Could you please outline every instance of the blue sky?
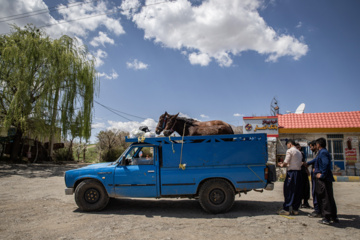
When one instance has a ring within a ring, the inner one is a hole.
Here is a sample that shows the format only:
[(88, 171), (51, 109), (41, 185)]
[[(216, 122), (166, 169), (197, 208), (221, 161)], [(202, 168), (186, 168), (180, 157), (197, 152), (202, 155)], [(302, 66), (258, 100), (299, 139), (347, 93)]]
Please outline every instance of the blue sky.
[[(166, 3), (162, 0), (120, 1), (87, 0), (88, 4), (75, 6), (75, 1), (36, 0), (32, 1), (18, 0), (1, 0), (0, 17), (4, 17), (56, 6), (62, 4), (56, 11), (0, 23), (0, 33), (10, 32), (7, 23), (16, 22), (20, 27), (27, 23), (33, 23), (40, 27), (51, 23), (55, 24), (64, 19), (69, 20), (90, 17), (85, 19), (44, 28), (54, 39), (64, 33), (77, 38), (85, 45), (97, 60), (97, 69), (99, 73), (100, 91), (96, 101), (117, 110), (146, 118), (145, 123), (142, 119), (126, 116), (134, 121), (128, 121), (96, 104), (94, 113), (92, 142), (96, 133), (107, 128), (130, 129), (144, 123), (152, 129), (158, 118), (165, 110), (172, 114), (179, 113), (204, 121), (218, 119), (226, 121), (234, 125), (242, 125), (242, 116), (270, 115), (270, 102), (275, 95), (278, 99), (281, 113), (295, 110), (300, 103), (306, 103), (305, 112), (359, 111), (360, 69), (360, 28), (359, 1), (313, 0), (277, 0), (257, 1), (217, 0), (199, 1), (179, 0)], [(93, 17), (111, 10), (117, 13)], [(158, 3), (145, 8), (143, 4)], [(123, 10), (134, 7), (130, 13)]]

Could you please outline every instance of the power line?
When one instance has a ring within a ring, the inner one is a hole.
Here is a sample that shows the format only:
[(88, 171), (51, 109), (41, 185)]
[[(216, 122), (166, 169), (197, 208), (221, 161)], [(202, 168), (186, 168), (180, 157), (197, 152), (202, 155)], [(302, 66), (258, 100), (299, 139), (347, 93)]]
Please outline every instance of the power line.
[[(115, 109), (108, 107), (106, 107), (114, 111), (127, 115), (138, 118), (142, 119), (146, 119), (147, 118), (137, 116), (135, 115), (129, 114)], [(96, 103), (104, 106), (104, 105), (98, 102), (94, 100), (94, 102), (96, 102)]]
[(104, 105), (101, 104), (95, 101), (94, 102), (100, 105), (108, 110), (121, 117), (129, 121), (134, 121), (121, 115), (113, 111)]
[[(66, 23), (68, 23), (81, 20), (86, 19), (103, 15), (112, 14), (117, 12), (113, 10), (113, 9), (108, 11), (107, 12), (95, 15), (91, 15), (86, 17), (75, 19), (59, 22), (52, 24), (45, 25), (37, 28), (39, 28), (39, 29), (61, 24)], [(162, 4), (175, 1), (177, 0), (165, 0), (167, 1), (159, 2), (145, 5), (142, 7), (146, 7), (155, 5)], [(0, 34), (1, 35), (5, 35), (10, 33), (12, 32), (7, 32), (9, 33)], [(124, 10), (129, 10), (134, 8), (129, 8), (127, 9), (121, 9)], [(113, 11), (115, 12), (111, 13), (109, 13)]]
[[(70, 8), (84, 4), (90, 3), (96, 1), (100, 1), (98, 0), (91, 0), (87, 2), (81, 2), (69, 3), (68, 5), (61, 7), (55, 6), (47, 8), (39, 9), (40, 10), (31, 11), (23, 13), (10, 16), (2, 17), (0, 19), (0, 23), (3, 22), (12, 21), (10, 20), (15, 20), (28, 17), (46, 13), (52, 12), (56, 10), (62, 10), (60, 9)], [(9, 18), (11, 19), (6, 19)]]
[(141, 119), (145, 119), (143, 120), (147, 119), (145, 118), (134, 115), (123, 112), (120, 111), (106, 106), (94, 100), (94, 102), (98, 104), (106, 109), (119, 116), (130, 121), (134, 121), (133, 120), (123, 116), (124, 115), (122, 115), (116, 112), (119, 112), (126, 115)]
[[(81, 20), (91, 18), (100, 16), (105, 15), (116, 13), (116, 12), (113, 12), (114, 10), (110, 10), (107, 12), (95, 15), (91, 15), (86, 17), (70, 20), (59, 22), (51, 24), (45, 25), (38, 28), (44, 28), (52, 26), (61, 24), (66, 23), (68, 23)], [(112, 11), (113, 13), (111, 13)]]

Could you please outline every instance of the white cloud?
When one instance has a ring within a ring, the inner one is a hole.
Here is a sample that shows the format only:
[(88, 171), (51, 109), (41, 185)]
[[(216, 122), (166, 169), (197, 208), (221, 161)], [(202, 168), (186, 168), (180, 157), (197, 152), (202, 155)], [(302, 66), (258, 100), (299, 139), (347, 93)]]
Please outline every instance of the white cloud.
[(91, 127), (91, 128), (96, 129), (104, 129), (106, 127), (105, 123), (94, 123), (96, 124), (92, 124)]
[(122, 131), (126, 131), (129, 132), (134, 129), (138, 129), (141, 126), (148, 126), (149, 130), (153, 132), (154, 132), (156, 127), (157, 123), (154, 119), (148, 118), (141, 122), (133, 121), (124, 122), (118, 121), (120, 122), (112, 121), (108, 121), (109, 125), (108, 130), (111, 129), (118, 129)]
[[(14, 0), (10, 1), (1, 1), (0, 13), (0, 17), (13, 16), (25, 13), (37, 11), (43, 9), (47, 9), (47, 5), (41, 0), (34, 0), (30, 1), (22, 0)], [(14, 23), (22, 27), (28, 23), (32, 23), (37, 26), (52, 23), (54, 19), (48, 14), (39, 14), (39, 15), (11, 20), (13, 18), (5, 18), (10, 21), (0, 23), (0, 34), (8, 33), (10, 30), (9, 24), (13, 24)], [(13, 17), (16, 18), (18, 17)]]
[(296, 28), (301, 28), (303, 24), (302, 24), (301, 20), (297, 25)]
[(114, 40), (108, 37), (106, 33), (100, 31), (99, 34), (99, 36), (93, 38), (93, 40), (89, 43), (93, 46), (96, 47), (100, 45), (100, 44), (105, 47), (105, 43), (108, 43), (112, 45), (114, 44)]
[(132, 62), (128, 62), (126, 63), (127, 67), (127, 68), (137, 70), (141, 70), (146, 69), (148, 68), (148, 64), (146, 64), (136, 59)]
[[(308, 50), (308, 46), (299, 39), (289, 35), (279, 34), (265, 22), (258, 12), (265, 5), (264, 1), (258, 0), (229, 0), (225, 1), (221, 0), (212, 0), (204, 1), (199, 5), (192, 5), (189, 0), (177, 0), (177, 1), (143, 7), (139, 12), (132, 15), (132, 20), (136, 23), (138, 27), (144, 30), (144, 38), (153, 40), (155, 43), (159, 43), (168, 48), (178, 49), (183, 53), (186, 49), (190, 63), (206, 66), (214, 59), (220, 66), (227, 67), (232, 66), (233, 56), (239, 56), (242, 52), (251, 50), (263, 55), (267, 56), (266, 61), (277, 61), (279, 57), (289, 56), (296, 60), (305, 55)], [(147, 0), (146, 5), (154, 3), (154, 0)]]
[(244, 114), (236, 113), (234, 114), (233, 115), (233, 116), (238, 117), (244, 116)]
[(201, 114), (200, 117), (204, 118), (208, 118), (210, 117), (204, 114)]
[(108, 56), (106, 52), (100, 49), (97, 49), (97, 51), (92, 53), (95, 59), (95, 66), (98, 67), (99, 67), (104, 64), (103, 58), (104, 59)]
[[(107, 36), (110, 33), (118, 35), (126, 33), (120, 23), (120, 19), (113, 17), (114, 15), (103, 13), (111, 13), (112, 9), (116, 13), (117, 8), (111, 9), (105, 0), (89, 1), (83, 4), (79, 4), (74, 0), (68, 0), (67, 5), (61, 4), (57, 5), (56, 13), (59, 17), (58, 21), (49, 14), (51, 13), (39, 14), (24, 18), (15, 19), (11, 21), (0, 23), (0, 33), (7, 33), (10, 31), (9, 24), (16, 24), (21, 27), (25, 26), (26, 24), (31, 23), (38, 27), (54, 24), (51, 26), (43, 28), (52, 38), (58, 38), (63, 35), (68, 35), (77, 38), (78, 43), (76, 43), (77, 47), (82, 47), (84, 39), (86, 39), (90, 33), (95, 31), (101, 27), (105, 27), (107, 32), (106, 33), (99, 31), (99, 36), (94, 38), (90, 43), (95, 47), (101, 45), (105, 46), (106, 43), (110, 44), (114, 44), (114, 40)], [(0, 16), (9, 16), (21, 14), (28, 12), (35, 12), (41, 10), (48, 9), (48, 7), (43, 0), (34, 0), (30, 1), (22, 0), (14, 0), (10, 1), (1, 1)], [(102, 50), (97, 50), (92, 53), (97, 60), (96, 67), (98, 67), (104, 64), (103, 60), (107, 57), (107, 53)], [(89, 59), (94, 58), (89, 55)]]
[[(126, 33), (120, 23), (119, 19), (112, 18), (110, 14), (103, 14), (112, 10), (108, 8), (105, 1), (92, 1), (85, 4), (77, 5), (75, 7), (65, 8), (63, 4), (58, 5), (58, 14), (62, 15), (62, 20), (67, 21), (71, 21), (68, 23), (64, 23), (53, 26), (47, 29), (50, 34), (56, 36), (60, 34), (75, 35), (85, 37), (89, 31), (94, 31), (101, 26), (105, 26), (107, 30), (117, 35)], [(63, 22), (61, 21), (53, 20), (54, 23)], [(69, 0), (69, 3), (73, 3), (75, 0)], [(117, 9), (113, 9), (114, 12)]]
[[(126, 33), (120, 23), (120, 19), (113, 18), (111, 14), (105, 14), (112, 10), (107, 6), (106, 2), (101, 0), (97, 1), (89, 1), (86, 3), (76, 5), (74, 0), (68, 0), (69, 5), (61, 4), (57, 5), (57, 13), (60, 17), (58, 21), (49, 14), (51, 13), (39, 14), (34, 14), (28, 17), (15, 19), (7, 22), (0, 23), (0, 33), (6, 33), (10, 31), (8, 23), (14, 23), (21, 27), (28, 23), (32, 23), (39, 28), (46, 25), (55, 24), (45, 28), (46, 32), (53, 38), (57, 38), (64, 34), (72, 36), (86, 37), (89, 32), (94, 31), (101, 26), (105, 26), (108, 31), (118, 35)], [(43, 0), (34, 0), (30, 1), (22, 0), (14, 0), (10, 1), (1, 1), (0, 16), (10, 16), (47, 9), (48, 7)]]
[(198, 121), (202, 121), (196, 118), (192, 117), (191, 117), (187, 114), (180, 112), (179, 113), (179, 117), (181, 117), (190, 118)]
[(174, 115), (179, 114), (178, 117), (190, 118), (195, 120), (200, 121), (199, 119), (192, 117), (191, 118), (188, 114), (181, 112), (177, 112), (179, 113), (175, 113), (171, 114), (170, 112), (170, 115)]
[(121, 13), (127, 17), (129, 19), (133, 16), (140, 7), (141, 5), (139, 1), (140, 0), (124, 0), (119, 8), (123, 11)]
[(180, 112), (179, 113), (179, 117), (182, 117), (189, 118), (191, 117), (187, 114)]
[(98, 73), (98, 74), (100, 78), (103, 77), (110, 80), (117, 79), (119, 75), (118, 76), (117, 72), (113, 69), (111, 73), (112, 74), (107, 74), (103, 72), (102, 73)]
[(188, 57), (191, 64), (196, 65), (194, 64), (198, 64), (202, 66), (207, 66), (211, 61), (211, 59), (208, 54), (202, 53), (190, 53)]

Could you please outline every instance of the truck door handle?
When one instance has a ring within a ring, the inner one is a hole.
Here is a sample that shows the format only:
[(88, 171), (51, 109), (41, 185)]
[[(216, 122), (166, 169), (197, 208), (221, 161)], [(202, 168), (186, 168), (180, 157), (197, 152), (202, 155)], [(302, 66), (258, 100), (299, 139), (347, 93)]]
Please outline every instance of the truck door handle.
[(148, 173), (154, 173), (156, 171), (152, 170), (149, 170)]

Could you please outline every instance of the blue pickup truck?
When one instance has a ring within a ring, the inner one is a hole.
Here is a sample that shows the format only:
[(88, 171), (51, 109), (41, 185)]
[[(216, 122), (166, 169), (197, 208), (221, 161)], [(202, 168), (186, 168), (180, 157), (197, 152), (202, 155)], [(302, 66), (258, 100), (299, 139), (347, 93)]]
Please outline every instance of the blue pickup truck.
[(240, 135), (224, 135), (158, 138), (127, 138), (126, 141), (132, 143), (115, 162), (94, 164), (82, 168), (66, 171), (65, 176), (66, 194), (71, 195), (75, 193), (75, 201), (81, 211), (97, 211), (103, 209), (107, 204), (110, 198), (190, 198), (198, 199), (203, 209), (211, 213), (222, 213), (227, 211), (233, 206), (235, 199), (235, 194), (255, 190), (259, 191), (263, 189), (272, 190), (276, 179), (275, 166), (267, 163), (268, 158), (267, 149), (267, 134), (242, 134)]

